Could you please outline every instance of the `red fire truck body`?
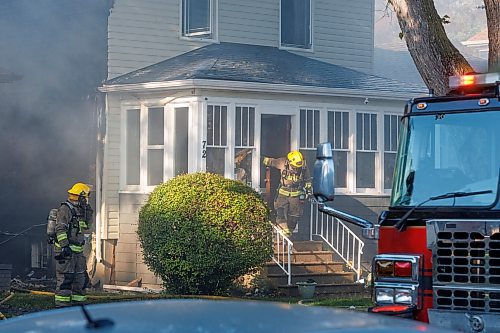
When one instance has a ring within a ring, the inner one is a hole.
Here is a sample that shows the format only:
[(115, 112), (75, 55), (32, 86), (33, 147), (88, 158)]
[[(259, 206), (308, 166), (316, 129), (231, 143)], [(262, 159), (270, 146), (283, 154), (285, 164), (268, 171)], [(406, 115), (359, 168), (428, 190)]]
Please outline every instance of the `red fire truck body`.
[(314, 170), (314, 195), (320, 203), (320, 211), (363, 227), (363, 236), (378, 240), (378, 253), (373, 260), (372, 272), (374, 305), (372, 312), (411, 318), (445, 327), (473, 332), (500, 332), (500, 204), (499, 200), (500, 142), (500, 73), (450, 77), (451, 94), (443, 97), (426, 97), (411, 100), (406, 106), (400, 129), (398, 154), (396, 158), (392, 193), (389, 209), (381, 213), (377, 225), (337, 210), (325, 203), (333, 198), (333, 164), (330, 160), (332, 154), (328, 144), (320, 145)]

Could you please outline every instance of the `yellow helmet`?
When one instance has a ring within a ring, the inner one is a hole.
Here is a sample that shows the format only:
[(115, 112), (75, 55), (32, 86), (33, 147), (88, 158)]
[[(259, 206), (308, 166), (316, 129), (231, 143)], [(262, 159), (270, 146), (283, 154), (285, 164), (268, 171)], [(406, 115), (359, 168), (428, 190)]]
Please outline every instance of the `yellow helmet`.
[(302, 154), (298, 151), (292, 151), (288, 153), (287, 158), (291, 166), (299, 168), (302, 167), (304, 164), (304, 159)]
[(81, 196), (85, 196), (83, 197), (88, 198), (89, 194), (90, 194), (91, 188), (89, 185), (82, 183), (75, 183), (72, 188), (68, 190), (68, 193), (72, 195)]

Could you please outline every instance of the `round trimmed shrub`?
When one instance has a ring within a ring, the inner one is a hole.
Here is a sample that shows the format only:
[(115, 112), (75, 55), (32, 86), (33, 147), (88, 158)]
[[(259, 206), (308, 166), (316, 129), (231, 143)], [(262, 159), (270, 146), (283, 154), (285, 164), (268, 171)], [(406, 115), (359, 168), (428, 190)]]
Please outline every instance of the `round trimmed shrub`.
[(232, 284), (233, 280), (268, 261), (272, 252), (271, 227), (269, 220), (269, 209), (257, 192), (242, 183), (209, 173), (197, 173), (178, 176), (163, 184), (157, 186), (140, 212), (139, 217), (138, 236), (143, 249), (144, 261), (152, 272), (163, 279), (165, 290), (178, 294), (215, 294), (223, 292)]

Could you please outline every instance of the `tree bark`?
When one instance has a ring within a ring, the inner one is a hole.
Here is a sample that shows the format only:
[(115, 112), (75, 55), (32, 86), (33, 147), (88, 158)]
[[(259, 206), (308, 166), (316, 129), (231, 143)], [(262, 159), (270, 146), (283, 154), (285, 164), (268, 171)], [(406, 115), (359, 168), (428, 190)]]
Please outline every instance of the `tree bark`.
[[(395, 12), (409, 51), (422, 78), (429, 89), (433, 89), (436, 95), (445, 95), (449, 90), (449, 76), (458, 75), (473, 72), (473, 69), (467, 61), (449, 40), (447, 36), (440, 18), (435, 8), (433, 0), (388, 0)], [(498, 0), (484, 0), (485, 2), (496, 2), (498, 6)]]
[(500, 0), (484, 0), (484, 3), (486, 12), (488, 32), (489, 48), (489, 59), (488, 57), (489, 72), (500, 71)]

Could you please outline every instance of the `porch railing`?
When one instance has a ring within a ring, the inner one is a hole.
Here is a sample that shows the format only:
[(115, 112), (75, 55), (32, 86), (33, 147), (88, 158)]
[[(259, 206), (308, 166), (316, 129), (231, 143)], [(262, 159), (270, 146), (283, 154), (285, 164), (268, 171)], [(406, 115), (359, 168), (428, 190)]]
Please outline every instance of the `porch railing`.
[(318, 210), (317, 202), (311, 201), (310, 232), (310, 240), (313, 240), (313, 236), (317, 236), (327, 243), (338, 256), (344, 261), (348, 268), (352, 269), (356, 274), (357, 278), (356, 281), (359, 281), (361, 276), (361, 257), (363, 253), (364, 243), (358, 236), (341, 221)]
[(275, 263), (280, 267), (287, 276), (287, 281), (288, 285), (291, 285), (291, 279), (292, 275), (291, 268), (291, 257), (293, 246), (293, 242), (287, 237), (286, 237), (281, 229), (275, 225), (273, 225), (273, 253), (272, 258)]

